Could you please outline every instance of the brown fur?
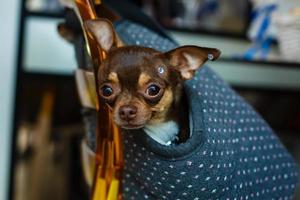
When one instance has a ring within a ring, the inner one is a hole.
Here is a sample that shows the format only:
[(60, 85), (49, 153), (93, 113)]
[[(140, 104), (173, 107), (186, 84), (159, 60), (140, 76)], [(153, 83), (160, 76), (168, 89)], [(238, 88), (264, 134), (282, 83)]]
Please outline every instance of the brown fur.
[(114, 83), (119, 83), (118, 75), (114, 72), (111, 72), (108, 76), (108, 80)]
[(140, 76), (139, 77), (138, 81), (139, 87), (143, 88), (151, 79), (150, 75), (147, 74), (142, 72)]
[[(167, 116), (168, 110), (173, 100), (173, 92), (170, 86), (165, 90), (165, 87), (170, 84), (168, 81), (168, 76), (165, 74), (163, 79), (154, 67), (163, 63), (159, 57), (155, 58), (158, 60), (153, 59), (149, 64), (145, 64), (145, 60), (150, 60), (150, 56), (157, 55), (157, 52), (151, 49), (140, 47), (122, 47), (110, 52), (107, 59), (100, 65), (99, 76), (100, 86), (110, 83), (115, 91), (122, 91), (110, 101), (115, 103), (114, 104), (110, 104), (113, 109), (113, 115), (116, 123), (121, 126), (126, 126), (126, 123), (121, 121), (120, 117), (118, 115), (118, 109), (123, 105), (135, 105), (138, 109), (136, 120), (131, 122), (131, 125), (141, 126), (139, 125), (142, 121), (145, 124), (151, 122), (161, 122), (165, 120)], [(162, 95), (154, 102), (148, 104), (143, 95), (147, 88), (149, 82), (158, 83), (164, 91)], [(121, 58), (122, 62), (118, 62)]]
[[(204, 48), (193, 46), (185, 46), (177, 48), (166, 53), (163, 53), (150, 48), (135, 46), (118, 47), (116, 35), (111, 24), (105, 20), (98, 19), (86, 22), (85, 26), (88, 32), (96, 38), (99, 44), (107, 53), (107, 57), (99, 67), (98, 78), (100, 89), (110, 87), (113, 92), (110, 96), (102, 96), (105, 101), (112, 107), (114, 122), (122, 128), (131, 129), (141, 128), (147, 124), (153, 124), (173, 120), (179, 124), (181, 131), (179, 137), (184, 142), (188, 137), (188, 111), (186, 99), (182, 95), (182, 87), (183, 81), (192, 78), (196, 70), (209, 58), (213, 60), (219, 57), (220, 51), (216, 49)], [(127, 107), (127, 115), (122, 111), (123, 107)], [(148, 91), (152, 91), (155, 87), (155, 93), (148, 93)]]
[(151, 119), (150, 119), (148, 123), (150, 124), (161, 123), (165, 121), (168, 117), (169, 110), (172, 105), (173, 101), (173, 92), (169, 86), (165, 91), (163, 96), (157, 105), (154, 106), (150, 109), (156, 113), (156, 115), (155, 113)]

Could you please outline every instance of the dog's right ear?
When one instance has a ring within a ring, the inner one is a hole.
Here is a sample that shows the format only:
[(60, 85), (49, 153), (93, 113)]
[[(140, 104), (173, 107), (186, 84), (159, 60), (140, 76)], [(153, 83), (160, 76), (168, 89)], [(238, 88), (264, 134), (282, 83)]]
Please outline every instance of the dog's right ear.
[(104, 51), (108, 52), (112, 49), (118, 46), (121, 46), (120, 41), (117, 36), (115, 32), (112, 24), (110, 21), (103, 18), (102, 19), (88, 20), (84, 22), (84, 26), (88, 34), (91, 34), (97, 41), (100, 46)]
[(215, 60), (219, 57), (221, 53), (220, 50), (213, 48), (209, 48), (194, 46), (186, 45), (188, 46), (182, 46), (165, 53), (164, 54), (169, 61), (172, 67), (173, 67), (179, 72), (180, 72), (182, 79), (185, 80), (191, 79), (194, 75), (197, 69), (198, 69), (208, 60)]

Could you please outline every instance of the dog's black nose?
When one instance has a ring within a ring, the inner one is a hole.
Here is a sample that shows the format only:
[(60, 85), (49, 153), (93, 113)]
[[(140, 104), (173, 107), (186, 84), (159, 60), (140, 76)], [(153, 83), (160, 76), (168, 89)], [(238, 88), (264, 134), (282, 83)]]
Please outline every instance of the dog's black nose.
[(121, 106), (119, 109), (119, 115), (122, 120), (131, 120), (135, 118), (136, 116), (137, 110), (136, 106), (128, 105), (123, 105), (125, 106)]

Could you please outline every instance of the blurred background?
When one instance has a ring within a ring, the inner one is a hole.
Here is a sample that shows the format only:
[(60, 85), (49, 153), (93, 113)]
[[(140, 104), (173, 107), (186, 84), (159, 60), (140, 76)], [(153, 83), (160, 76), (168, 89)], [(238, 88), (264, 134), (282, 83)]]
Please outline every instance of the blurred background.
[[(1, 43), (0, 78), (0, 199), (26, 200), (69, 199), (87, 199), (87, 188), (82, 175), (80, 152), (80, 144), (85, 132), (82, 121), (81, 108), (78, 97), (74, 77), (74, 71), (78, 66), (73, 45), (67, 42), (59, 36), (57, 29), (58, 24), (65, 21), (66, 11), (57, 0), (12, 0), (4, 2), (0, 9), (0, 21), (2, 25), (0, 39)], [(133, 4), (139, 12), (143, 12), (167, 31), (178, 43), (220, 48), (223, 54), (220, 60), (208, 65), (214, 70), (255, 108), (271, 126), (300, 165), (300, 7), (300, 0), (292, 0), (194, 0), (118, 0), (126, 4)], [(110, 8), (118, 10), (118, 3), (113, 3)], [(300, 200), (300, 194), (295, 198)], [(136, 11), (130, 9), (128, 13)]]

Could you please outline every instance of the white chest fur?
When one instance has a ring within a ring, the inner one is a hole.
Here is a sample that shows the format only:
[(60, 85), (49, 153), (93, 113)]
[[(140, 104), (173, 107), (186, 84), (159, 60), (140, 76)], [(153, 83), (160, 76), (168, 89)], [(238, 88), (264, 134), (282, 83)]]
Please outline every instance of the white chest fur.
[(178, 124), (173, 121), (169, 121), (167, 122), (161, 123), (153, 125), (146, 125), (144, 128), (144, 130), (147, 134), (149, 136), (156, 141), (161, 144), (165, 145), (169, 145), (175, 140), (179, 130)]

